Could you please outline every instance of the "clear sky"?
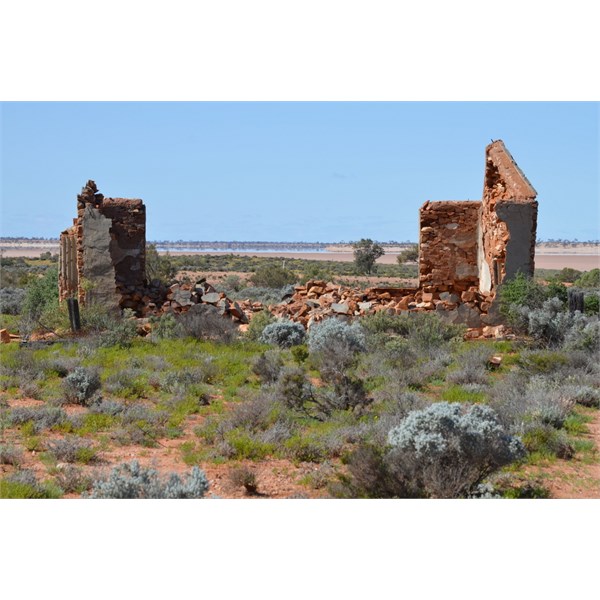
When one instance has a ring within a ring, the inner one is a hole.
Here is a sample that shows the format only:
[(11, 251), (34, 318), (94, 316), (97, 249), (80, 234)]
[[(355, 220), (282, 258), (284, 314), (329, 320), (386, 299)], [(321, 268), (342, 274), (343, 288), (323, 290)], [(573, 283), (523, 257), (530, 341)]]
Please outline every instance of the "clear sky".
[(417, 241), (418, 207), (426, 200), (480, 199), (483, 187), (484, 149), (491, 139), (502, 139), (538, 193), (539, 207), (538, 238), (599, 239), (599, 104), (591, 103), (525, 102), (172, 102), (21, 102), (1, 104), (1, 236), (55, 237), (73, 221), (77, 194), (88, 179), (94, 179), (104, 196), (142, 198), (147, 205), (147, 236), (149, 240), (306, 241), (347, 241), (368, 237), (381, 241)]

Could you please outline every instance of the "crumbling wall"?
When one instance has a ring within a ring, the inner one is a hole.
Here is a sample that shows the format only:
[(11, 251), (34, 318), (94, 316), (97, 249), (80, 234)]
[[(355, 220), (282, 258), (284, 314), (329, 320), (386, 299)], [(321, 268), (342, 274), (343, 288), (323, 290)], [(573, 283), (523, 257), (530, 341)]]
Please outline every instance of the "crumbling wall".
[(478, 256), (478, 266), (480, 277), (480, 291), (485, 292), (493, 291), (506, 277), (512, 277), (519, 271), (533, 277), (538, 204), (535, 200), (537, 194), (500, 139), (486, 146), (484, 184), (479, 242), (481, 246)]
[(426, 292), (462, 292), (479, 285), (479, 279), (477, 266), (478, 226), (481, 203), (477, 201), (445, 201), (431, 202), (427, 201), (420, 209), (419, 274), (419, 286)]
[(145, 287), (145, 207), (141, 199), (105, 198), (98, 190), (95, 182), (89, 180), (77, 198), (77, 216), (72, 227), (61, 234), (60, 254), (59, 299), (77, 296), (81, 303), (100, 303), (110, 310), (128, 306), (134, 308), (137, 300), (142, 298)]
[(115, 272), (110, 253), (112, 220), (104, 216), (99, 209), (87, 204), (83, 211), (81, 222), (83, 232), (82, 241), (82, 248), (83, 264), (82, 273), (84, 280), (81, 284), (85, 291), (84, 301), (88, 304), (101, 304), (109, 310), (114, 310), (118, 308), (120, 299), (117, 289), (115, 278)]
[(145, 235), (146, 213), (144, 203), (139, 199), (105, 198), (101, 209), (103, 216), (111, 220), (109, 252), (111, 261), (114, 271), (114, 279), (118, 293), (121, 297), (120, 307), (136, 308), (137, 296), (142, 297), (145, 286), (145, 250), (146, 240)]

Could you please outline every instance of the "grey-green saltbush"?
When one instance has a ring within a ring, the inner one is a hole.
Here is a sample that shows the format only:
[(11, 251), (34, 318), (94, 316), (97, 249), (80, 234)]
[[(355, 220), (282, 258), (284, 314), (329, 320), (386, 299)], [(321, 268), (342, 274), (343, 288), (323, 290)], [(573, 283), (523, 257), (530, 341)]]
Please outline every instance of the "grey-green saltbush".
[(156, 470), (142, 467), (135, 461), (130, 463), (123, 463), (114, 468), (107, 478), (94, 481), (92, 490), (89, 497), (96, 499), (199, 499), (204, 497), (209, 487), (208, 481), (203, 471), (197, 467), (193, 467), (189, 475), (183, 480), (177, 474), (173, 473), (166, 479), (162, 479)]
[(522, 434), (527, 430), (540, 424), (548, 424), (560, 428), (571, 411), (575, 402), (569, 385), (564, 385), (542, 375), (538, 375), (527, 379), (516, 374), (499, 381), (492, 391), (491, 404), (499, 414), (503, 422), (515, 432)]
[(464, 497), (495, 470), (524, 456), (525, 452), (521, 441), (507, 434), (494, 411), (485, 405), (464, 405), (445, 403), (436, 403), (425, 409), (410, 413), (399, 426), (392, 429), (388, 435), (388, 442), (392, 449), (390, 459), (396, 458), (406, 477), (414, 482), (429, 496), (443, 498)]
[(308, 348), (311, 353), (319, 353), (327, 351), (335, 346), (342, 347), (346, 352), (353, 353), (366, 350), (366, 342), (364, 332), (359, 323), (355, 322), (350, 325), (347, 323), (335, 318), (330, 318), (312, 326), (309, 332), (308, 339)]
[(70, 402), (85, 405), (89, 404), (95, 394), (101, 387), (100, 377), (95, 371), (82, 367), (78, 367), (64, 379), (63, 385), (63, 389), (66, 400)]
[(21, 425), (28, 422), (32, 423), (34, 432), (37, 433), (45, 429), (49, 429), (54, 426), (62, 423), (67, 420), (67, 414), (62, 408), (43, 406), (38, 408), (32, 407), (16, 407), (11, 410), (8, 419), (12, 425)]
[(305, 337), (305, 331), (302, 325), (288, 320), (282, 320), (270, 324), (265, 327), (260, 337), (260, 341), (267, 344), (276, 345), (282, 348), (288, 348), (302, 344)]
[(0, 313), (5, 314), (16, 315), (20, 314), (26, 294), (26, 289), (5, 287), (0, 289)]

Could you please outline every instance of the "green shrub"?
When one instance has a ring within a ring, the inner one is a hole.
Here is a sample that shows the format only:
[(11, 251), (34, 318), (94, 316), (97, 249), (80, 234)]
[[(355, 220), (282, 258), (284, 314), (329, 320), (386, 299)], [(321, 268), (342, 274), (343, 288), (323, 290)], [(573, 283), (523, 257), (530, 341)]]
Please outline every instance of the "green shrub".
[(51, 484), (46, 482), (42, 483), (38, 482), (33, 471), (24, 470), (18, 471), (11, 475), (0, 480), (0, 499), (40, 499), (59, 498), (61, 495), (61, 491)]
[(295, 273), (283, 267), (275, 265), (265, 265), (258, 268), (250, 278), (252, 284), (259, 287), (276, 288), (281, 288), (287, 285), (296, 283), (297, 277)]
[(50, 310), (58, 308), (58, 270), (55, 268), (49, 268), (43, 276), (33, 279), (27, 288), (23, 308), (23, 314), (35, 321), (39, 321), (44, 313)]
[(557, 298), (565, 305), (568, 301), (568, 292), (567, 288), (564, 284), (560, 282), (555, 279), (553, 279), (548, 282), (546, 289), (546, 293), (548, 298)]
[(500, 308), (501, 313), (510, 318), (512, 305), (523, 306), (531, 309), (540, 308), (547, 297), (544, 287), (519, 271), (515, 277), (507, 281), (503, 282), (499, 288)]
[(290, 457), (293, 461), (318, 463), (323, 461), (326, 457), (326, 450), (321, 443), (303, 435), (297, 435), (286, 441), (284, 445), (286, 456)]
[(52, 440), (46, 443), (47, 450), (59, 461), (63, 461), (71, 463), (76, 462), (80, 462), (86, 464), (96, 459), (96, 452), (89, 440), (75, 436), (70, 436), (62, 439)]
[(547, 350), (535, 350), (531, 351), (523, 351), (517, 360), (517, 364), (523, 369), (532, 374), (545, 374), (554, 372), (568, 364), (568, 357), (564, 352)]
[(246, 335), (250, 340), (255, 341), (259, 340), (266, 326), (276, 321), (274, 316), (267, 310), (263, 310), (253, 314), (247, 330)]
[(566, 459), (571, 458), (574, 454), (574, 450), (569, 442), (565, 432), (558, 430), (550, 425), (541, 425), (527, 431), (522, 438), (524, 445), (529, 452), (543, 458), (549, 458), (556, 457)]
[(253, 460), (260, 460), (265, 458), (274, 452), (274, 448), (272, 444), (264, 443), (257, 439), (247, 432), (242, 430), (235, 429), (228, 432), (225, 436), (225, 440), (232, 449), (232, 458), (240, 460), (244, 459)]
[(574, 286), (581, 288), (600, 288), (600, 268), (596, 268), (584, 273), (574, 282)]
[(293, 346), (291, 349), (291, 353), (294, 360), (299, 366), (308, 359), (309, 355), (308, 349), (306, 345), (302, 344), (301, 345)]
[(584, 300), (584, 310), (585, 314), (593, 315), (598, 316), (600, 312), (600, 294), (596, 293), (585, 295)]
[(168, 253), (164, 255), (159, 255), (154, 244), (146, 244), (146, 259), (145, 263), (146, 269), (146, 277), (148, 281), (157, 280), (167, 283), (171, 282), (177, 273), (177, 269)]
[(151, 317), (150, 323), (152, 327), (151, 332), (151, 337), (152, 341), (157, 341), (163, 339), (175, 339), (181, 337), (184, 333), (182, 327), (173, 314), (169, 313), (165, 313), (158, 317)]
[(572, 268), (564, 268), (556, 274), (556, 280), (560, 282), (570, 283), (574, 283), (582, 274), (582, 272)]

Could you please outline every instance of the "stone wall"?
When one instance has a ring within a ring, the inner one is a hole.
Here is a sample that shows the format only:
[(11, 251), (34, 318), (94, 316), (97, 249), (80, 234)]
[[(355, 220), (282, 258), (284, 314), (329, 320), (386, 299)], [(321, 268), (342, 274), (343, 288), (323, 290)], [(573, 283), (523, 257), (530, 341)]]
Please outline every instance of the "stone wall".
[(426, 292), (462, 292), (479, 285), (477, 265), (478, 226), (481, 203), (476, 201), (445, 201), (431, 202), (427, 201), (420, 209), (419, 272), (420, 287)]
[(480, 288), (482, 292), (492, 291), (507, 277), (512, 277), (519, 271), (533, 277), (538, 204), (535, 200), (537, 194), (500, 139), (486, 146), (484, 184), (482, 204), (478, 261), (480, 277)]
[(77, 216), (72, 227), (61, 234), (60, 257), (59, 298), (77, 297), (81, 303), (100, 303), (108, 309), (116, 310), (132, 304), (131, 300), (134, 295), (142, 297), (145, 287), (145, 206), (140, 199), (105, 198), (99, 193), (95, 182), (89, 180), (77, 198)]
[(482, 201), (452, 201), (426, 202), (420, 209), (419, 283), (425, 302), (431, 300), (439, 312), (475, 327), (480, 315), (484, 324), (496, 323), (499, 317), (495, 300), (497, 285), (521, 272), (532, 277), (534, 270), (534, 259), (537, 218), (536, 192), (518, 166), (500, 139), (486, 146), (484, 185)]

